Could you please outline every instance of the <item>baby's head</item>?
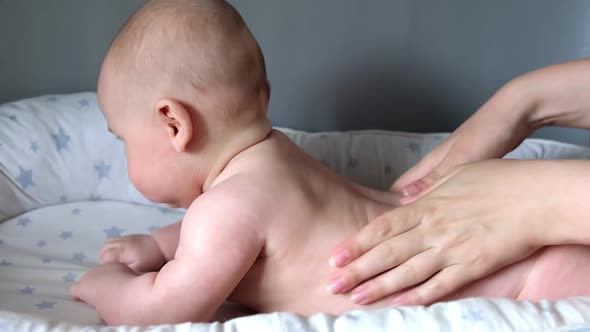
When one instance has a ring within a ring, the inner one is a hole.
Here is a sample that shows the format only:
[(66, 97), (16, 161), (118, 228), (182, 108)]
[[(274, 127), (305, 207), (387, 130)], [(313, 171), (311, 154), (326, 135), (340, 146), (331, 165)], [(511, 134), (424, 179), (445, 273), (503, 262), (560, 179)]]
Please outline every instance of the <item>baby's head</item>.
[(186, 207), (196, 198), (211, 179), (211, 172), (219, 171), (237, 153), (264, 138), (271, 129), (266, 114), (270, 91), (262, 52), (240, 15), (231, 5), (222, 0), (153, 0), (145, 3), (126, 23), (112, 42), (102, 66), (98, 86), (98, 98), (110, 130), (125, 141), (130, 179), (145, 196), (152, 200)]

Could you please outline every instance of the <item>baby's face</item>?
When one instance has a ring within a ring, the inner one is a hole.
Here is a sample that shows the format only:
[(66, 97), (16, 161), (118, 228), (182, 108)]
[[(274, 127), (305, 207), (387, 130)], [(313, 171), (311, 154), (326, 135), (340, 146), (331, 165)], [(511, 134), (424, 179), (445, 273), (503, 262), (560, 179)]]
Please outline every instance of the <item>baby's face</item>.
[(99, 82), (98, 95), (100, 106), (108, 124), (109, 130), (124, 142), (129, 177), (134, 186), (147, 198), (153, 201), (177, 206), (181, 205), (176, 196), (177, 188), (175, 184), (178, 174), (174, 174), (174, 163), (176, 156), (166, 138), (166, 134), (151, 116), (151, 110), (149, 106), (133, 100), (125, 93), (126, 89), (116, 80), (109, 76), (108, 69), (103, 69)]

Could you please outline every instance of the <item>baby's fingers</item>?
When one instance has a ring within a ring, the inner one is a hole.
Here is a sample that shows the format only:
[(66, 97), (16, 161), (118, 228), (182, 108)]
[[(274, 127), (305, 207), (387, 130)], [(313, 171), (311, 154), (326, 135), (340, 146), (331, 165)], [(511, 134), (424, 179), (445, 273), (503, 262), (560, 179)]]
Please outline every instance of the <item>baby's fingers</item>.
[(101, 250), (100, 257), (101, 264), (114, 263), (120, 263), (128, 265), (133, 263), (136, 260), (133, 254), (126, 251), (124, 246), (118, 246), (112, 245), (114, 246), (106, 246)]
[(414, 225), (420, 222), (420, 218), (411, 209), (400, 207), (392, 210), (382, 215), (371, 222), (355, 235), (337, 246), (330, 258), (329, 262), (332, 267), (343, 267), (383, 242), (414, 227)]

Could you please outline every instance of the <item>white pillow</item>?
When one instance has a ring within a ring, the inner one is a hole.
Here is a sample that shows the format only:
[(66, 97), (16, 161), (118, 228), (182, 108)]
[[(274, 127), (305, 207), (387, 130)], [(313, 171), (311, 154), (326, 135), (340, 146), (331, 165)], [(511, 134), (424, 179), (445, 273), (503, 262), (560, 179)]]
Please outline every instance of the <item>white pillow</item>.
[(79, 94), (43, 96), (0, 105), (0, 221), (7, 218), (38, 207), (73, 201), (103, 199), (147, 202), (130, 184), (125, 175), (126, 166), (122, 143), (107, 131), (105, 121), (97, 106), (96, 93), (80, 93)]

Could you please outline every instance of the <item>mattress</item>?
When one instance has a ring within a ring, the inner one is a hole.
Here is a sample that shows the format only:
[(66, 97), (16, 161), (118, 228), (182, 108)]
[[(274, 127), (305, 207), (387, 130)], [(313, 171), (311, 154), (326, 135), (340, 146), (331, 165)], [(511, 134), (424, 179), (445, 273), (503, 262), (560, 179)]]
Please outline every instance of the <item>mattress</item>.
[[(257, 314), (228, 302), (221, 307), (211, 323), (192, 323), (144, 328), (138, 327), (106, 327), (92, 307), (70, 299), (68, 287), (98, 262), (98, 252), (103, 242), (110, 237), (138, 233), (147, 233), (182, 218), (184, 210), (174, 210), (148, 201), (135, 190), (127, 178), (122, 144), (109, 133), (97, 107), (95, 93), (82, 93), (68, 95), (42, 96), (0, 106), (0, 331), (240, 331), (476, 331), (590, 331), (590, 298), (580, 297), (557, 301), (525, 302), (488, 298), (475, 298), (423, 306), (351, 311), (338, 316), (321, 313), (308, 317), (286, 312)], [(398, 176), (443, 140), (446, 134), (424, 134), (378, 131), (311, 133), (279, 128), (308, 153), (335, 171), (355, 181), (375, 188), (384, 189)], [(531, 138), (506, 158), (530, 159), (551, 158), (590, 159), (590, 148)]]

